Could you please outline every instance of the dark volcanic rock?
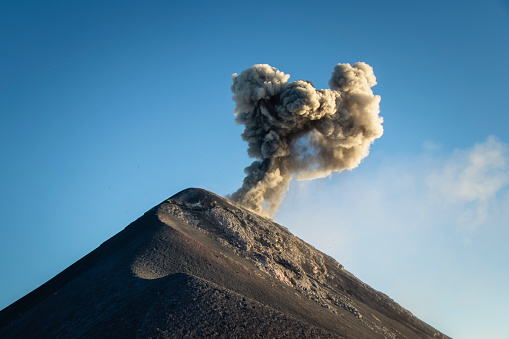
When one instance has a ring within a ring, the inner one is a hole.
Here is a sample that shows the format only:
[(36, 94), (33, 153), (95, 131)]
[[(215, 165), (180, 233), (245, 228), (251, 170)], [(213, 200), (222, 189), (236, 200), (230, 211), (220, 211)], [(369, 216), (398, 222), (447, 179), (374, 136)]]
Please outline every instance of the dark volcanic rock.
[(179, 338), (213, 337), (248, 338), (254, 337), (304, 338), (447, 338), (443, 334), (415, 317), (384, 294), (374, 290), (357, 279), (334, 260), (293, 235), (285, 228), (212, 193), (199, 189), (186, 189), (151, 210), (89, 254), (40, 287), (0, 312), (0, 338), (100, 337)]

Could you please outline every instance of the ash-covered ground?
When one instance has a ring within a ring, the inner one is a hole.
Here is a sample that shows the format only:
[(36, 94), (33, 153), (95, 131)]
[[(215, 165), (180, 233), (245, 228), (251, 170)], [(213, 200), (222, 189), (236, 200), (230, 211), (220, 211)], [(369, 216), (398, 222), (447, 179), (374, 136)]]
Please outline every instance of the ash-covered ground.
[(203, 189), (187, 189), (158, 205), (86, 256), (40, 287), (0, 312), (0, 338), (104, 337), (177, 338), (214, 337), (235, 338), (268, 337), (281, 338), (448, 338), (441, 333), (412, 315), (383, 293), (376, 291), (356, 278), (333, 259), (293, 235), (285, 228), (270, 220)]

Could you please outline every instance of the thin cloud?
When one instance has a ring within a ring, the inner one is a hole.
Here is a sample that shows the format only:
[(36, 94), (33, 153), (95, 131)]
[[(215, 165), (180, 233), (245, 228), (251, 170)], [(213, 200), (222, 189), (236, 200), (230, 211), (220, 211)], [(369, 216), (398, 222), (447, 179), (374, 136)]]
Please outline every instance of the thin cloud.
[[(329, 179), (325, 178), (314, 182), (296, 182), (292, 187), (277, 219), (292, 219), (288, 214), (295, 208), (299, 211), (313, 210), (315, 220), (318, 214), (329, 223), (346, 230), (350, 228), (361, 229), (368, 233), (391, 230), (426, 228), (446, 224), (457, 229), (466, 236), (485, 224), (492, 217), (498, 215), (505, 200), (502, 193), (509, 185), (509, 146), (491, 135), (483, 142), (477, 143), (468, 149), (456, 150), (444, 157), (441, 152), (435, 152), (435, 148), (426, 147), (422, 154), (404, 159), (387, 159), (377, 167), (360, 173), (351, 172)], [(309, 196), (313, 197), (312, 201), (306, 200)], [(299, 212), (299, 220), (303, 216)]]
[(497, 193), (509, 184), (508, 151), (508, 146), (493, 136), (489, 136), (485, 142), (475, 144), (472, 148), (465, 150), (457, 150), (437, 169), (428, 174), (426, 181), (430, 195), (436, 203), (442, 204), (446, 207), (460, 209), (457, 218), (460, 227), (471, 230), (480, 226), (486, 221), (488, 216), (497, 205)]

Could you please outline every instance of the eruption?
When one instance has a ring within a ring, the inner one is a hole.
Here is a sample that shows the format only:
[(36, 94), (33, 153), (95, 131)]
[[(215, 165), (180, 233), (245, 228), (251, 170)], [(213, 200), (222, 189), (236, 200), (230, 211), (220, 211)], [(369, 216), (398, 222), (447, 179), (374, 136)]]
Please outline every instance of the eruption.
[(362, 62), (353, 65), (347, 64), (335, 65), (329, 84), (330, 89), (316, 90), (311, 81), (302, 81), (288, 82), (289, 76), (275, 68), (265, 64), (254, 65), (239, 74), (232, 74), (232, 85), (233, 99), (236, 104), (234, 111), (236, 122), (246, 126), (241, 138), (248, 142), (248, 155), (256, 160), (244, 170), (246, 174), (242, 187), (232, 194), (231, 199), (255, 211), (275, 215), (293, 176), (298, 180), (306, 180), (325, 177), (331, 173), (357, 167), (363, 158), (368, 155), (370, 145), (383, 134), (382, 119), (379, 115), (380, 96), (375, 96), (370, 88), (377, 84), (372, 67)]

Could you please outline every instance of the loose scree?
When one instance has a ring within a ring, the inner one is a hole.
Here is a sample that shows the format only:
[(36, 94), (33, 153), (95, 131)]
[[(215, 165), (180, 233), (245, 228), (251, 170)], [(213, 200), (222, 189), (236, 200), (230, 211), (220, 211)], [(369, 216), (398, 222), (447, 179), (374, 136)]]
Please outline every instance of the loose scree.
[(231, 199), (257, 212), (271, 216), (275, 214), (289, 186), (291, 179), (306, 180), (325, 177), (332, 173), (357, 167), (363, 158), (369, 154), (370, 145), (383, 134), (382, 119), (379, 115), (380, 96), (374, 95), (371, 88), (377, 83), (372, 67), (362, 62), (353, 65), (347, 64), (337, 64), (334, 68), (329, 84), (330, 89), (316, 89), (311, 82), (302, 80), (287, 82), (290, 76), (266, 64), (255, 65), (237, 74), (232, 75), (232, 85), (233, 99), (236, 104), (234, 111), (236, 123), (246, 125), (242, 137), (248, 144), (248, 155), (256, 160), (245, 169), (246, 176), (241, 187), (231, 195)]

